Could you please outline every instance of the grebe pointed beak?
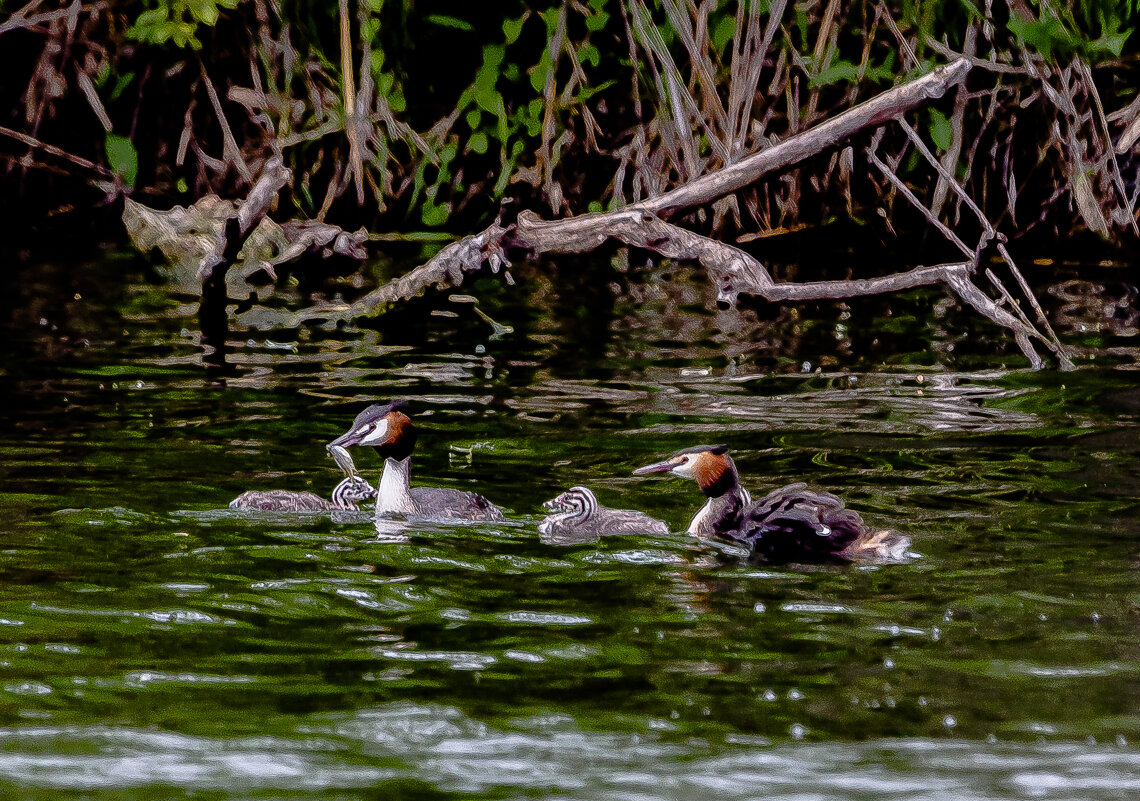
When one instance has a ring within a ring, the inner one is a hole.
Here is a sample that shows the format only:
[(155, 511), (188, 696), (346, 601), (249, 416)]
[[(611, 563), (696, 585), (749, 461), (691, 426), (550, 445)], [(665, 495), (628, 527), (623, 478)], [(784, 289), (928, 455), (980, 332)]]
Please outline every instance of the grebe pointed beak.
[[(326, 447), (330, 454), (334, 453), (333, 449), (338, 447), (342, 449), (356, 445), (360, 443), (363, 437), (363, 433), (358, 430), (353, 430), (342, 435), (329, 443)], [(333, 456), (334, 460), (337, 457)]]
[(632, 474), (635, 475), (646, 475), (664, 473), (668, 472), (676, 466), (677, 462), (673, 459), (669, 459), (664, 461), (652, 464), (635, 469)]

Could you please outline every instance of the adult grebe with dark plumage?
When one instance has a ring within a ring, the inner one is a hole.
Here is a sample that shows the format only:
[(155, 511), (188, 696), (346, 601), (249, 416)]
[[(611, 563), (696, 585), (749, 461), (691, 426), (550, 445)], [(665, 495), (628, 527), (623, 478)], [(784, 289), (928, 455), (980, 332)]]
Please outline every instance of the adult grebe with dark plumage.
[(584, 487), (574, 487), (543, 504), (551, 513), (538, 526), (539, 534), (551, 541), (572, 542), (585, 542), (602, 536), (623, 535), (664, 535), (669, 533), (668, 525), (638, 511), (612, 509), (601, 506), (592, 492)]
[(695, 480), (708, 500), (691, 521), (687, 532), (698, 537), (723, 537), (748, 546), (754, 554), (773, 561), (814, 561), (831, 558), (854, 560), (864, 559), (897, 560), (903, 557), (910, 542), (908, 537), (889, 530), (873, 531), (854, 510), (847, 509), (839, 498), (829, 493), (811, 491), (802, 483), (791, 484), (773, 491), (755, 502), (740, 484), (737, 470), (726, 445), (705, 446), (701, 445), (679, 451), (663, 461), (636, 469), (634, 475), (665, 473)]
[(406, 404), (397, 402), (384, 405), (371, 405), (357, 416), (349, 431), (329, 444), (330, 454), (335, 454), (334, 449), (370, 444), (384, 459), (384, 467), (378, 487), (376, 506), (376, 515), (397, 514), (435, 518), (497, 521), (504, 519), (502, 511), (482, 496), (472, 492), (444, 488), (414, 487), (410, 485), (411, 457), (416, 439), (416, 432), (411, 420), (402, 410)]

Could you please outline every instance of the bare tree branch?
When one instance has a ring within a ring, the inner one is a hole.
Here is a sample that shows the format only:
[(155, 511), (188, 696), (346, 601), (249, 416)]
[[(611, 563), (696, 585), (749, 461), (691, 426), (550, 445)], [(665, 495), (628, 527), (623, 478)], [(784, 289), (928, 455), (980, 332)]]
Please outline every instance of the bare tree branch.
[(21, 132), (0, 126), (0, 135), (14, 139), (34, 148), (42, 150), (46, 153), (67, 160), (76, 165), (92, 171), (104, 178), (113, 178), (112, 172), (104, 166), (75, 155)]
[(207, 73), (204, 63), (199, 59), (201, 74), (207, 93), (221, 127), (223, 138), (223, 158), (233, 164), (246, 183), (252, 183), (253, 179), (250, 170), (243, 157), (224, 113), (217, 93)]

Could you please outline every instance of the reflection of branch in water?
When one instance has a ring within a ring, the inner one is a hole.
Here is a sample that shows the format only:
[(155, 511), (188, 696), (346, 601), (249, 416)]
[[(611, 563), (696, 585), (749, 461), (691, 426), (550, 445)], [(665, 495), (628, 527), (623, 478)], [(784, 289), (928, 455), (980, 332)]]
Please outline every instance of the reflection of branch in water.
[(508, 231), (497, 223), (479, 233), (466, 237), (445, 247), (426, 263), (387, 283), (350, 304), (320, 303), (296, 312), (282, 309), (255, 308), (237, 315), (238, 324), (260, 328), (293, 327), (309, 322), (348, 322), (360, 317), (374, 316), (391, 304), (413, 298), (432, 286), (440, 288), (461, 285), (466, 273), (480, 271), (485, 263), (495, 272), (510, 266), (503, 246)]
[(769, 301), (796, 301), (846, 298), (885, 293), (940, 283), (944, 284), (978, 312), (997, 324), (1012, 329), (1018, 344), (1036, 369), (1045, 365), (1029, 343), (1029, 336), (1041, 336), (996, 304), (969, 280), (974, 268), (972, 261), (917, 268), (903, 273), (875, 278), (799, 283), (776, 283), (763, 265), (748, 253), (735, 247), (697, 234), (650, 215), (634, 211), (626, 211), (619, 215), (611, 215), (611, 224), (601, 231), (582, 231), (582, 241), (555, 236), (557, 230), (548, 223), (538, 223), (537, 236), (531, 220), (538, 220), (525, 212), (518, 219), (520, 239), (537, 242), (540, 252), (572, 252), (589, 247), (600, 234), (632, 245), (652, 250), (674, 259), (692, 259), (704, 265), (717, 291), (717, 304), (723, 308), (734, 306), (739, 295), (757, 295)]
[(1111, 289), (1106, 285), (1091, 281), (1074, 279), (1049, 287), (1048, 292), (1063, 303), (1054, 311), (1057, 327), (1074, 334), (1109, 333), (1116, 337), (1127, 338), (1135, 337), (1140, 331), (1140, 312), (1135, 305), (1139, 294), (1134, 286), (1119, 283)]

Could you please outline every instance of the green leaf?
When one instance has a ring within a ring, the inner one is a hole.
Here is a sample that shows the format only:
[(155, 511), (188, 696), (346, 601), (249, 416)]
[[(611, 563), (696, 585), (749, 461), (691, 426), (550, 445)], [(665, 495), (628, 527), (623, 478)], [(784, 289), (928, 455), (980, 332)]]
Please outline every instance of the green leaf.
[(128, 138), (109, 133), (105, 137), (105, 149), (109, 165), (112, 171), (121, 178), (123, 182), (129, 186), (134, 186), (138, 170), (138, 161), (137, 152)]
[(543, 92), (547, 76), (553, 65), (548, 49), (543, 51), (539, 63), (530, 69), (530, 82), (533, 89), (537, 92)]
[(484, 154), (488, 151), (489, 143), (488, 138), (486, 134), (482, 132), (474, 132), (468, 141), (468, 145), (471, 151), (480, 154)]
[(812, 77), (809, 86), (813, 88), (827, 85), (841, 81), (847, 81), (853, 83), (857, 82), (859, 73), (858, 66), (848, 61), (839, 60), (825, 70)]
[(580, 61), (589, 63), (596, 68), (600, 62), (600, 54), (597, 47), (591, 44), (587, 44), (579, 50), (578, 54)]
[(474, 85), (474, 99), (479, 107), (492, 114), (499, 114), (503, 108), (503, 99), (495, 87), (499, 76), (499, 66), (502, 62), (505, 54), (505, 48), (500, 45), (486, 45), (483, 51), (483, 64), (476, 75)]
[(1064, 23), (1056, 16), (1044, 17), (1039, 21), (1029, 21), (1013, 15), (1007, 23), (1008, 28), (1019, 40), (1033, 48), (1049, 61), (1053, 60), (1054, 49), (1065, 53), (1074, 51), (1079, 43), (1075, 36), (1065, 28)]
[(718, 53), (722, 53), (726, 45), (731, 42), (735, 34), (735, 20), (731, 15), (725, 14), (716, 24), (712, 33), (712, 41), (714, 48)]
[(897, 50), (891, 50), (885, 56), (883, 62), (877, 67), (870, 61), (864, 71), (864, 80), (875, 82), (893, 82), (895, 75), (895, 69), (897, 57)]
[(588, 31), (595, 32), (602, 30), (609, 20), (610, 14), (604, 11), (600, 11), (596, 13), (585, 17), (585, 25)]
[(959, 0), (961, 4), (967, 11), (973, 21), (981, 21), (985, 19), (985, 17), (977, 6), (969, 0)]
[(215, 25), (219, 16), (217, 7), (212, 0), (190, 0), (187, 6), (192, 16), (197, 20), (209, 26)]
[(395, 87), (388, 95), (386, 99), (392, 111), (397, 112), (402, 112), (406, 110), (406, 99), (401, 89)]
[(544, 105), (542, 99), (533, 99), (527, 106), (524, 122), (527, 128), (528, 136), (533, 137), (538, 136), (541, 131), (544, 111)]
[(135, 73), (132, 71), (120, 76), (116, 81), (115, 85), (112, 89), (110, 97), (112, 101), (119, 98), (135, 77)]
[(519, 38), (524, 24), (529, 15), (529, 11), (525, 13), (516, 20), (506, 19), (502, 24), (502, 28), (506, 42), (509, 45), (514, 43)]
[(473, 109), (467, 113), (465, 118), (469, 128), (473, 131), (478, 129), (482, 116), (480, 109)]
[(99, 68), (93, 78), (93, 82), (97, 88), (103, 88), (109, 78), (111, 66), (109, 60), (105, 60), (100, 63)]
[(949, 119), (938, 109), (932, 108), (930, 111), (930, 125), (929, 132), (934, 143), (939, 149), (944, 151), (949, 149), (952, 143), (953, 131), (952, 125)]
[(463, 20), (451, 16), (432, 14), (426, 17), (427, 21), (441, 27), (448, 27), (472, 33), (475, 29), (473, 25)]
[(595, 86), (588, 86), (581, 89), (575, 94), (575, 98), (580, 101), (585, 101), (597, 94), (616, 84), (616, 80), (610, 80)]
[(1124, 44), (1130, 35), (1131, 30), (1111, 35), (1102, 36), (1089, 44), (1090, 51), (1095, 52), (1105, 52), (1110, 53), (1117, 58), (1121, 57)]
[(434, 227), (444, 224), (449, 218), (451, 209), (449, 204), (436, 204), (426, 198), (421, 209), (421, 218), (424, 225), (430, 227)]

